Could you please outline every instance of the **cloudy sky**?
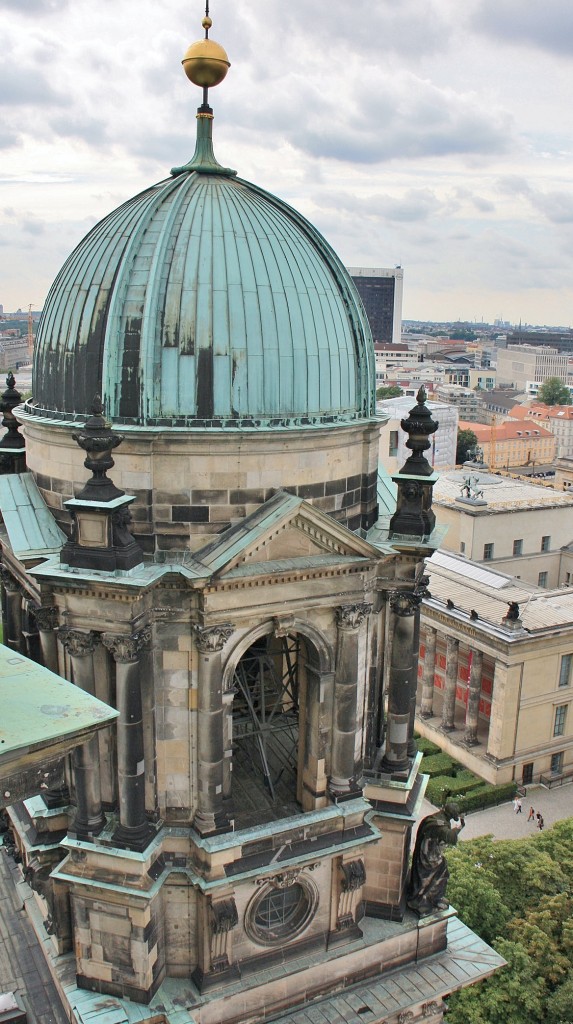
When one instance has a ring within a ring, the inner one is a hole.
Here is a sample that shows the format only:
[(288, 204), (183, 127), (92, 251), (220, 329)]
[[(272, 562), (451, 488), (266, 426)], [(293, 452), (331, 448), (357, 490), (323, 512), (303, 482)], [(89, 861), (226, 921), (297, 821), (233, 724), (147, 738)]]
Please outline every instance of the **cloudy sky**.
[[(573, 321), (573, 0), (314, 0), (211, 0), (212, 37), (226, 47), (232, 66), (225, 82), (209, 95), (215, 111), (215, 148), (219, 161), (287, 200), (313, 221), (348, 265), (405, 267), (404, 317), (418, 319), (505, 320), (569, 326)], [(92, 225), (106, 213), (192, 156), (198, 91), (185, 78), (179, 61), (188, 44), (201, 36), (202, 0), (0, 0), (0, 301), (6, 310), (41, 305), (62, 261)]]

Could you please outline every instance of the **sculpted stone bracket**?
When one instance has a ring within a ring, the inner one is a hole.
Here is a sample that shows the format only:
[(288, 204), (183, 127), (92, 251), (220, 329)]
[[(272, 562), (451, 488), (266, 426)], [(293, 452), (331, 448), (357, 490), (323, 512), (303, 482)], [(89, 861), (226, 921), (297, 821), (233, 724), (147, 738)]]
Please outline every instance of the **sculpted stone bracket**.
[(219, 935), (230, 931), (238, 925), (238, 912), (234, 898), (227, 898), (210, 904), (211, 930), (214, 935)]
[(200, 652), (205, 654), (214, 653), (221, 651), (234, 631), (234, 627), (230, 622), (216, 625), (204, 627), (197, 625), (193, 626), (196, 646)]
[(360, 858), (352, 861), (340, 863), (340, 869), (342, 874), (337, 914), (336, 930), (340, 932), (355, 927), (355, 907), (357, 900), (357, 895), (365, 883), (366, 875), (364, 863)]
[(294, 615), (281, 615), (273, 618), (274, 630), (274, 636), (277, 638), (285, 637), (294, 631), (295, 625), (295, 619)]
[(337, 625), (339, 629), (352, 631), (358, 630), (372, 610), (372, 606), (369, 602), (364, 604), (346, 605), (339, 606), (336, 610)]
[(101, 639), (100, 634), (94, 631), (88, 631), (84, 632), (68, 627), (60, 627), (58, 631), (58, 639), (68, 654), (72, 657), (83, 657), (93, 653), (97, 645)]
[(110, 652), (116, 662), (123, 663), (128, 663), (137, 661), (143, 647), (150, 641), (151, 635), (151, 627), (147, 626), (137, 632), (127, 635), (116, 635), (107, 633), (102, 635), (102, 641), (104, 645)]
[(229, 968), (230, 934), (238, 923), (238, 912), (234, 898), (231, 897), (210, 903), (209, 909), (211, 936), (210, 951), (210, 972), (219, 973), (225, 971)]
[(356, 891), (364, 885), (366, 880), (366, 875), (364, 862), (360, 859), (340, 864), (343, 876), (341, 887), (344, 892), (352, 892)]
[(414, 591), (391, 591), (389, 594), (389, 599), (392, 612), (400, 617), (407, 617), (415, 614), (416, 610), (421, 603), (423, 595)]

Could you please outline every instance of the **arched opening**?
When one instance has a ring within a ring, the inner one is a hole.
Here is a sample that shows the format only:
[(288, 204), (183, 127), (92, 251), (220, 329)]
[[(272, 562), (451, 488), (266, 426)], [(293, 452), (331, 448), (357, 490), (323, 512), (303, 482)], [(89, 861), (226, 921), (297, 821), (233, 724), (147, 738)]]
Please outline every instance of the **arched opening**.
[(310, 749), (316, 749), (319, 689), (318, 659), (312, 644), (299, 634), (279, 636), (269, 633), (257, 638), (241, 657), (235, 668), (233, 679), (234, 695), (232, 709), (232, 802), (236, 826), (242, 828), (299, 813), (303, 807), (303, 773)]

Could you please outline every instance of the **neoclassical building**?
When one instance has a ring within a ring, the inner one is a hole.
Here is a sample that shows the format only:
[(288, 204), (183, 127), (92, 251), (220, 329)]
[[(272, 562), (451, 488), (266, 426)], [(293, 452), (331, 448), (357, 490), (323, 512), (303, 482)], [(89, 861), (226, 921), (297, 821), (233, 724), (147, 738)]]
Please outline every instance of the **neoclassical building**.
[(210, 18), (204, 19), (206, 38), (190, 48), (184, 63), (203, 88), (194, 158), (96, 224), (65, 263), (46, 301), (35, 353), (33, 397), (22, 407), (13, 380), (2, 398), (6, 429), (0, 484), (4, 640), (118, 710), (117, 723), (89, 739), (45, 793), (10, 808), (12, 827), (36, 901), (29, 905), (71, 1018), (82, 1022), (105, 1006), (116, 1022), (141, 1020), (179, 1022), (307, 1021), (310, 1003), (331, 1021), (343, 1003), (371, 1022), (442, 1019), (443, 996), (494, 971), (502, 961), (447, 910), (420, 919), (405, 907), (410, 838), (425, 788), (414, 738), (419, 605), (425, 591), (424, 560), (437, 544), (431, 501), (435, 476), (424, 455), (435, 427), (422, 392), (404, 425), (411, 455), (396, 477), (397, 505), (385, 507), (379, 478), (373, 342), (363, 309), (348, 273), (320, 234), (294, 210), (215, 161), (208, 91), (227, 64), (224, 50), (208, 38)]
[(439, 550), (427, 563), (431, 595), (424, 600), (421, 615), (417, 726), (421, 732), (470, 769), (493, 784), (515, 780), (520, 784), (559, 782), (573, 775), (573, 590), (566, 588), (547, 591), (493, 569)]

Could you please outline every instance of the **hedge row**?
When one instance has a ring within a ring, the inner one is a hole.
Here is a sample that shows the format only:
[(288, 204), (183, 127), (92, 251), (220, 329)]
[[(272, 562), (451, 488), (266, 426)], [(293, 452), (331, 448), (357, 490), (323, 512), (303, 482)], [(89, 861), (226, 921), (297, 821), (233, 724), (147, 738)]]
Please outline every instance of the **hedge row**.
[(483, 780), (468, 771), (461, 772), (455, 777), (441, 775), (430, 779), (427, 787), (426, 794), (428, 800), (432, 803), (438, 806), (443, 802), (444, 796), (448, 797), (450, 796), (457, 801), (465, 794), (469, 792), (484, 786)]
[(498, 786), (486, 784), (482, 787), (473, 790), (462, 796), (456, 800), (462, 813), (467, 813), (471, 811), (497, 805), (514, 798), (517, 788), (517, 784), (513, 781)]
[(453, 775), (459, 764), (448, 754), (441, 752), (440, 753), (422, 757), (421, 771), (432, 778), (439, 775)]
[(420, 737), (416, 739), (418, 751), (423, 753), (425, 757), (437, 754), (441, 752), (441, 748), (430, 740), (424, 737)]
[(426, 798), (433, 804), (438, 807), (442, 806), (444, 802), (450, 799), (456, 803), (463, 814), (472, 811), (496, 805), (512, 799), (515, 795), (517, 787), (516, 782), (511, 782), (497, 786), (485, 783), (476, 778), (478, 784), (464, 793), (452, 791), (451, 785), (457, 781), (447, 776), (441, 776), (430, 780), (426, 790)]

